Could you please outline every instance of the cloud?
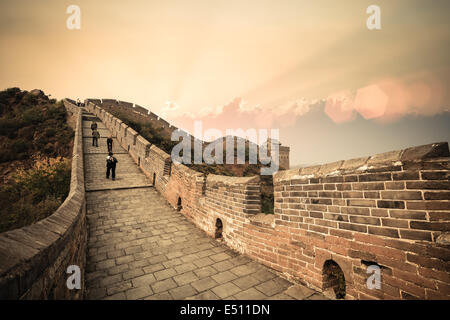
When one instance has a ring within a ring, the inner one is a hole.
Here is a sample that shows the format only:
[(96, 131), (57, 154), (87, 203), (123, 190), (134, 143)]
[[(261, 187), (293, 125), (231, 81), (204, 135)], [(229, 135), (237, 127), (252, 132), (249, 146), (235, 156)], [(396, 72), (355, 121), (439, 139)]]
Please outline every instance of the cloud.
[(226, 129), (273, 128), (284, 128), (295, 125), (298, 119), (304, 116), (313, 110), (322, 110), (334, 122), (338, 124), (350, 122), (356, 119), (358, 114), (363, 118), (369, 121), (376, 121), (381, 123), (392, 122), (409, 115), (428, 116), (450, 111), (448, 107), (448, 85), (442, 78), (430, 73), (418, 73), (400, 77), (392, 77), (380, 79), (354, 90), (342, 90), (329, 94), (327, 98), (322, 100), (301, 98), (265, 108), (258, 104), (252, 104), (238, 96), (225, 104), (220, 106), (204, 108), (196, 112), (187, 112), (181, 113), (179, 106), (169, 101), (163, 109), (164, 115), (175, 125), (185, 130), (192, 132), (194, 120), (201, 120), (205, 129), (214, 128), (225, 131)]
[(236, 129), (240, 128), (245, 130), (250, 128), (261, 129), (279, 128), (291, 126), (295, 124), (297, 118), (303, 116), (324, 101), (318, 100), (309, 100), (302, 98), (279, 105), (270, 107), (262, 107), (257, 104), (251, 104), (240, 97), (236, 97), (226, 104), (216, 107), (204, 108), (196, 113), (186, 113), (180, 114), (167, 108), (165, 110), (170, 120), (176, 125), (188, 131), (192, 130), (194, 120), (199, 120), (203, 122), (204, 128), (216, 128), (224, 131), (227, 129)]

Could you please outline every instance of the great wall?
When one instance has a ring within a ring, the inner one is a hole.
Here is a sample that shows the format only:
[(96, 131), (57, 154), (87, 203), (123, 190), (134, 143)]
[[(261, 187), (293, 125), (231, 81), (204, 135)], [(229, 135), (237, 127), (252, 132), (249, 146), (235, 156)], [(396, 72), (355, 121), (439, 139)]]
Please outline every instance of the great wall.
[[(447, 143), (438, 143), (311, 167), (280, 171), (274, 175), (275, 214), (261, 214), (260, 177), (230, 177), (203, 174), (171, 161), (170, 155), (147, 141), (135, 131), (103, 109), (102, 104), (128, 109), (161, 125), (168, 133), (178, 129), (142, 107), (117, 100), (85, 100), (85, 113), (66, 98), (65, 104), (69, 114), (77, 119), (72, 168), (71, 193), (61, 207), (51, 216), (33, 225), (0, 234), (0, 298), (17, 299), (49, 298), (60, 299), (136, 299), (140, 298), (179, 299), (185, 298), (200, 299), (314, 299), (331, 298), (339, 290), (345, 290), (345, 299), (450, 299), (450, 214), (449, 151)], [(90, 147), (88, 122), (99, 119), (102, 138), (112, 132), (119, 161), (116, 185), (104, 179), (104, 140), (98, 151)], [(68, 265), (79, 265), (84, 272), (84, 284), (81, 290), (68, 290), (65, 284)], [(368, 289), (368, 268), (374, 266), (381, 270), (381, 288)]]

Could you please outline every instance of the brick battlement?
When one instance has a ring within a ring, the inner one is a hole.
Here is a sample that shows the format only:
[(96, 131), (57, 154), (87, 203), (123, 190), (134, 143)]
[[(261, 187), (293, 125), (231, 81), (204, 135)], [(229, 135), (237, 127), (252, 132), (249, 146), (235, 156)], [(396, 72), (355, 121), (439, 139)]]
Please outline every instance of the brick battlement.
[[(300, 282), (331, 295), (338, 290), (337, 273), (345, 278), (345, 299), (423, 299), (450, 299), (450, 247), (447, 240), (450, 229), (449, 152), (447, 143), (440, 143), (322, 165), (279, 172), (274, 175), (274, 187), (275, 215), (261, 215), (261, 198), (259, 177), (228, 177), (198, 173), (181, 164), (173, 164), (168, 154), (150, 143), (90, 99), (87, 109), (98, 116), (151, 180), (156, 188), (172, 206), (212, 237), (221, 238), (232, 248), (282, 273), (291, 280)], [(366, 272), (372, 264), (381, 269), (381, 289), (369, 289), (366, 282), (369, 276)]]

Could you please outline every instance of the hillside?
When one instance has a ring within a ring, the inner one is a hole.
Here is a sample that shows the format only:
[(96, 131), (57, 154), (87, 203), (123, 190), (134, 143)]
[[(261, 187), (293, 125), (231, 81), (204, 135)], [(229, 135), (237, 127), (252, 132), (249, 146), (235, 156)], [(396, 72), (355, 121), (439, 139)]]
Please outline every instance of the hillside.
[(66, 111), (62, 103), (48, 97), (41, 90), (22, 91), (18, 88), (11, 88), (0, 92), (0, 232), (21, 227), (35, 222), (47, 216), (56, 210), (68, 194), (70, 186), (71, 157), (73, 142), (73, 130), (68, 126)]

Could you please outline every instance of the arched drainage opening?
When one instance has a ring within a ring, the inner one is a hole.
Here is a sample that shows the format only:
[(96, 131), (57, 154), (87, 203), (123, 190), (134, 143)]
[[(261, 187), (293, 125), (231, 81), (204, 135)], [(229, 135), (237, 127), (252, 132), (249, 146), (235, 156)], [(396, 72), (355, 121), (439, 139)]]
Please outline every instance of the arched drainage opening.
[(342, 270), (336, 262), (332, 260), (328, 260), (324, 263), (323, 272), (323, 290), (325, 291), (331, 288), (334, 292), (337, 299), (344, 299), (346, 294), (346, 289), (345, 278), (344, 274)]
[(221, 219), (217, 218), (216, 220), (215, 229), (215, 239), (223, 238), (222, 237), (223, 225)]
[(177, 211), (181, 211), (182, 209), (182, 201), (181, 197), (178, 197), (177, 204)]

